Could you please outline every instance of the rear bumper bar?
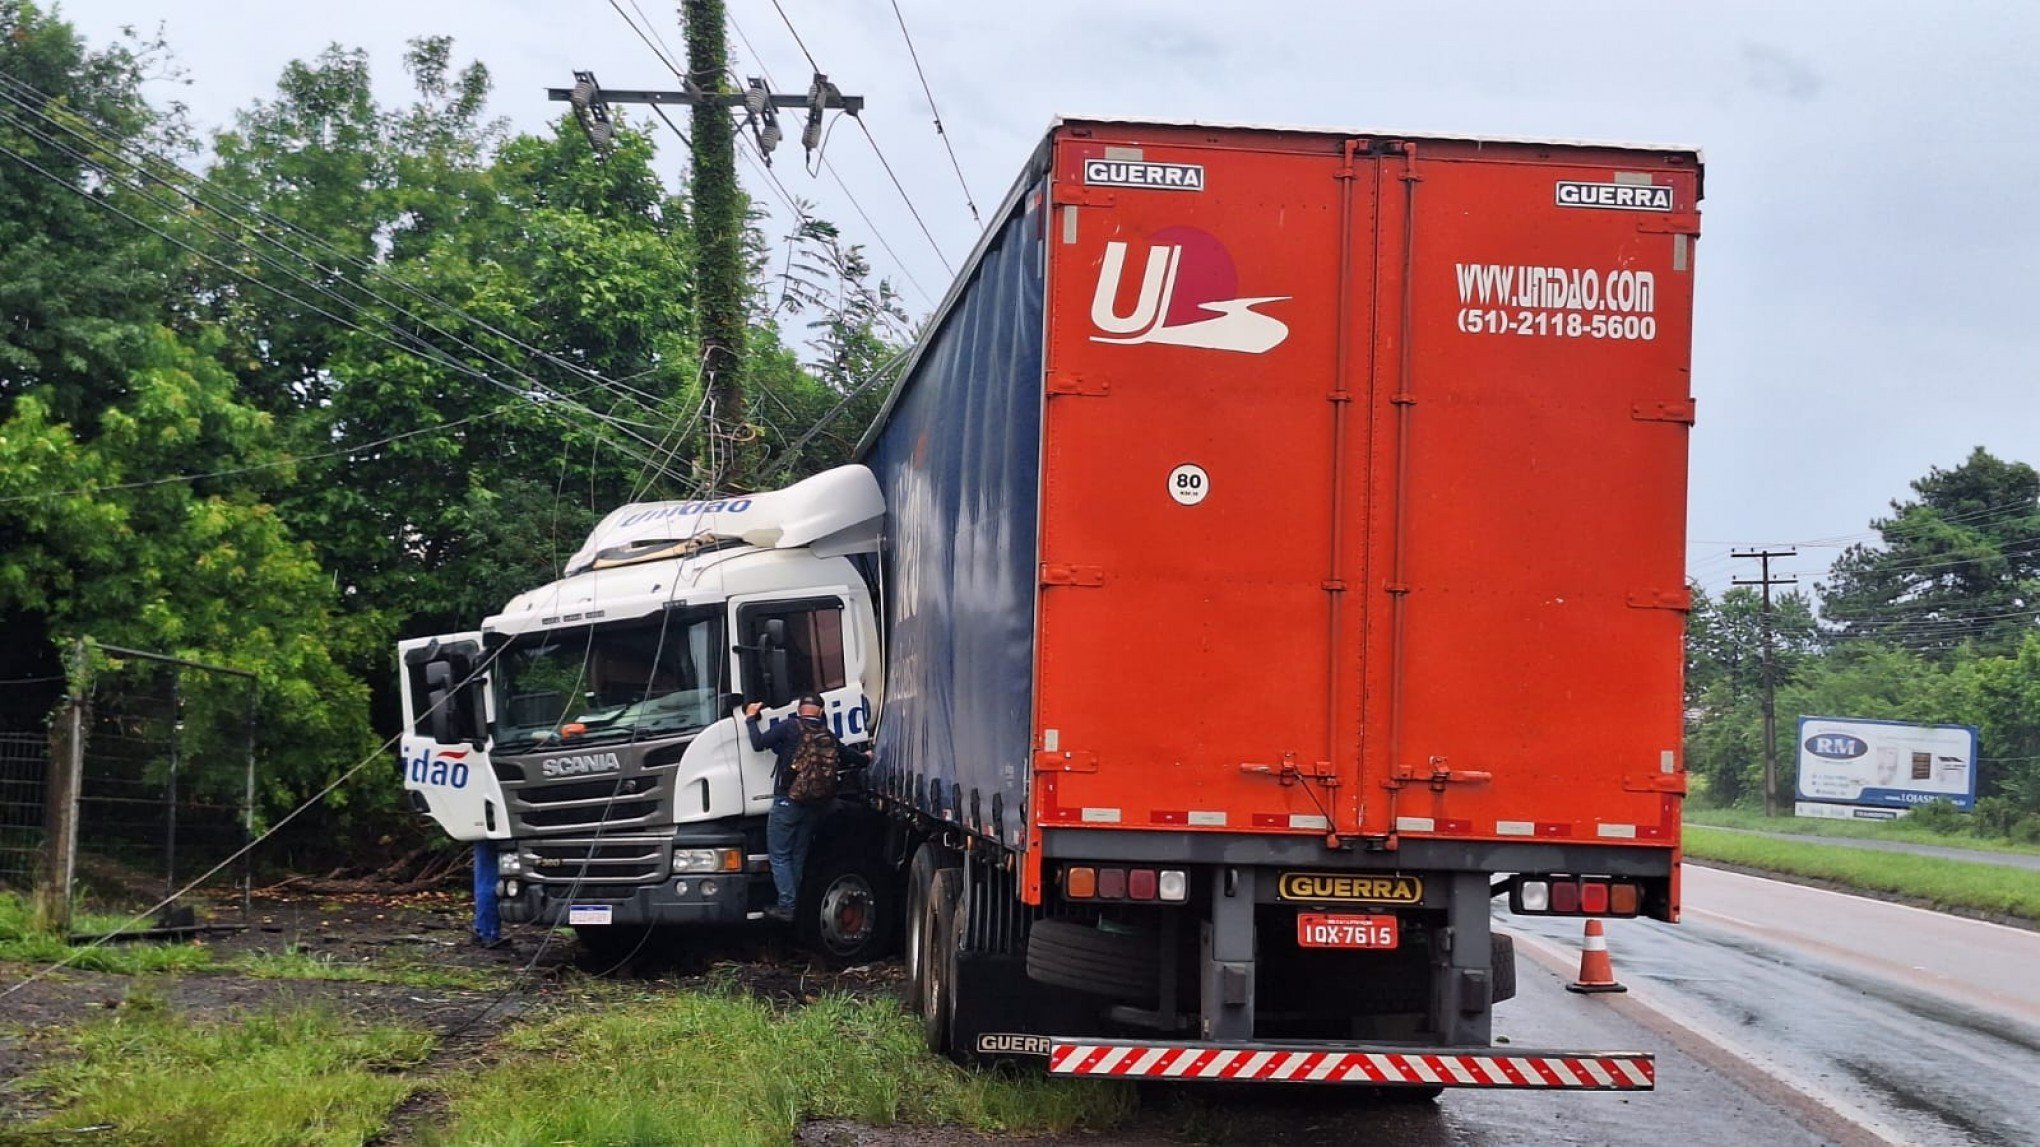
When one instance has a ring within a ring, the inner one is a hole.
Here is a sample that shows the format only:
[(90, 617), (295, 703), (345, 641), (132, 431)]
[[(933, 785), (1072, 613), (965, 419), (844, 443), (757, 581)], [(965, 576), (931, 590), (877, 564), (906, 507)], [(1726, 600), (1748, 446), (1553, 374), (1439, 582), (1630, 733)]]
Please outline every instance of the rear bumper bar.
[(1058, 1076), (1417, 1086), (1615, 1091), (1647, 1091), (1655, 1088), (1654, 1054), (1637, 1052), (1505, 1051), (1366, 1045), (1317, 1046), (1076, 1040), (1058, 1038), (1051, 1041), (1048, 1073)]

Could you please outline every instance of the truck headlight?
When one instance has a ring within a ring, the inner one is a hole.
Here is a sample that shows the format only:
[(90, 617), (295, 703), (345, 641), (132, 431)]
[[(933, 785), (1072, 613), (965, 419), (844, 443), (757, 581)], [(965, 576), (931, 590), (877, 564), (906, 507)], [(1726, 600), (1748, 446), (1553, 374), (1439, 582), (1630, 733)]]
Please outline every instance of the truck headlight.
[(673, 874), (690, 873), (708, 873), (742, 871), (743, 853), (738, 849), (677, 849), (673, 855), (672, 870)]
[(522, 857), (514, 851), (507, 851), (498, 854), (497, 859), (498, 871), (500, 876), (512, 876), (522, 874)]

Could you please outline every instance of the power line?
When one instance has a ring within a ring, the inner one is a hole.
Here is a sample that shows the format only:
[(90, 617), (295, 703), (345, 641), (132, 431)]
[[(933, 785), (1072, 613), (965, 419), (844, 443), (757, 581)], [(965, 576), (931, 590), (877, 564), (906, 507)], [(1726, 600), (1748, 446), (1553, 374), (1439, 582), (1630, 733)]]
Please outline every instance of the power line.
[[(248, 220), (277, 227), (369, 274), (382, 277), (407, 294), (517, 348), (525, 354), (609, 390), (658, 401), (641, 390), (606, 379), (601, 374), (535, 346), (392, 274), (384, 269), (247, 200), (239, 199), (216, 185), (143, 148), (127, 143), (105, 129), (88, 126), (97, 139), (43, 110), (5, 87), (28, 92), (48, 102), (53, 98), (23, 81), (0, 75), (0, 97), (84, 143), (103, 146), (140, 177), (158, 183), (187, 202), (239, 226), (248, 226)], [(431, 324), (365, 285), (351, 284), (371, 298), (515, 374), (519, 372), (472, 344)], [(331, 270), (257, 226), (249, 227), (257, 237), (314, 270), (327, 274)], [(97, 162), (29, 125), (16, 126), (87, 165), (97, 166)], [(221, 236), (222, 240), (260, 257), (248, 242)], [(208, 193), (232, 207), (232, 212), (205, 197)], [(234, 210), (248, 217), (237, 219)]]
[[(542, 407), (558, 400), (649, 446), (653, 444), (632, 432), (612, 416), (563, 398), (526, 376), (539, 390), (522, 391), (457, 359), (415, 335), (387, 323), (382, 324), (413, 346), (336, 314), (235, 267), (74, 184), (10, 148), (0, 144), (0, 155), (8, 156), (51, 181), (227, 273), (320, 316), (407, 353), (415, 355), (497, 387)], [(251, 247), (243, 247), (245, 253), (254, 254), (293, 281), (337, 299), (344, 306), (351, 304), (329, 288), (280, 267)], [(138, 191), (144, 200), (158, 207), (166, 206), (159, 200)], [(233, 245), (233, 241), (207, 230)]]
[[(911, 215), (946, 271), (953, 276), (955, 270), (928, 227), (912, 197), (907, 191), (870, 129), (859, 114), (852, 116)], [(807, 47), (785, 11), (779, 0), (772, 0), (775, 10), (814, 70), (820, 74), (821, 69), (812, 52)]]
[(928, 99), (936, 133), (941, 139), (962, 190), (973, 222), (981, 224), (979, 213), (943, 124), (937, 105), (897, 0), (892, 0), (891, 5), (924, 92)]

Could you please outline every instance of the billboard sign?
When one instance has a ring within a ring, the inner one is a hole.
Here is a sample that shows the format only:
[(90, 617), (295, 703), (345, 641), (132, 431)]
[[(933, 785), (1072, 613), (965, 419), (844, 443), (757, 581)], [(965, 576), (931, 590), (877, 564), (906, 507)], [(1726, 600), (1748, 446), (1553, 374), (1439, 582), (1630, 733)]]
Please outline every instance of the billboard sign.
[(1798, 728), (1797, 816), (1851, 819), (1884, 819), (1901, 815), (1905, 810), (1939, 800), (1947, 801), (1966, 811), (1975, 807), (1978, 728), (1965, 725), (1924, 725), (1875, 720), (1802, 715)]

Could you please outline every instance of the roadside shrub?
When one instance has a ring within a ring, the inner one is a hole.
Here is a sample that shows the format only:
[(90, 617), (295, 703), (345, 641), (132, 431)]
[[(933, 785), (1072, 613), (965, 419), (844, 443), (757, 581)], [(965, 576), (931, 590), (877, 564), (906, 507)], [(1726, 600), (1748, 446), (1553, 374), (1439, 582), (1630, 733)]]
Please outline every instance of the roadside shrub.
[(2027, 814), (2015, 821), (2007, 834), (2014, 843), (2025, 845), (2040, 845), (2040, 815)]
[(1980, 798), (1976, 803), (1974, 814), (1974, 828), (1977, 834), (2001, 837), (2011, 837), (2018, 822), (2027, 815), (2013, 800), (2000, 796)]
[(1944, 833), (1957, 833), (1970, 831), (1975, 823), (1970, 814), (1964, 813), (1951, 802), (1943, 800), (1937, 800), (1915, 808), (1907, 816), (1912, 823), (1922, 828)]

